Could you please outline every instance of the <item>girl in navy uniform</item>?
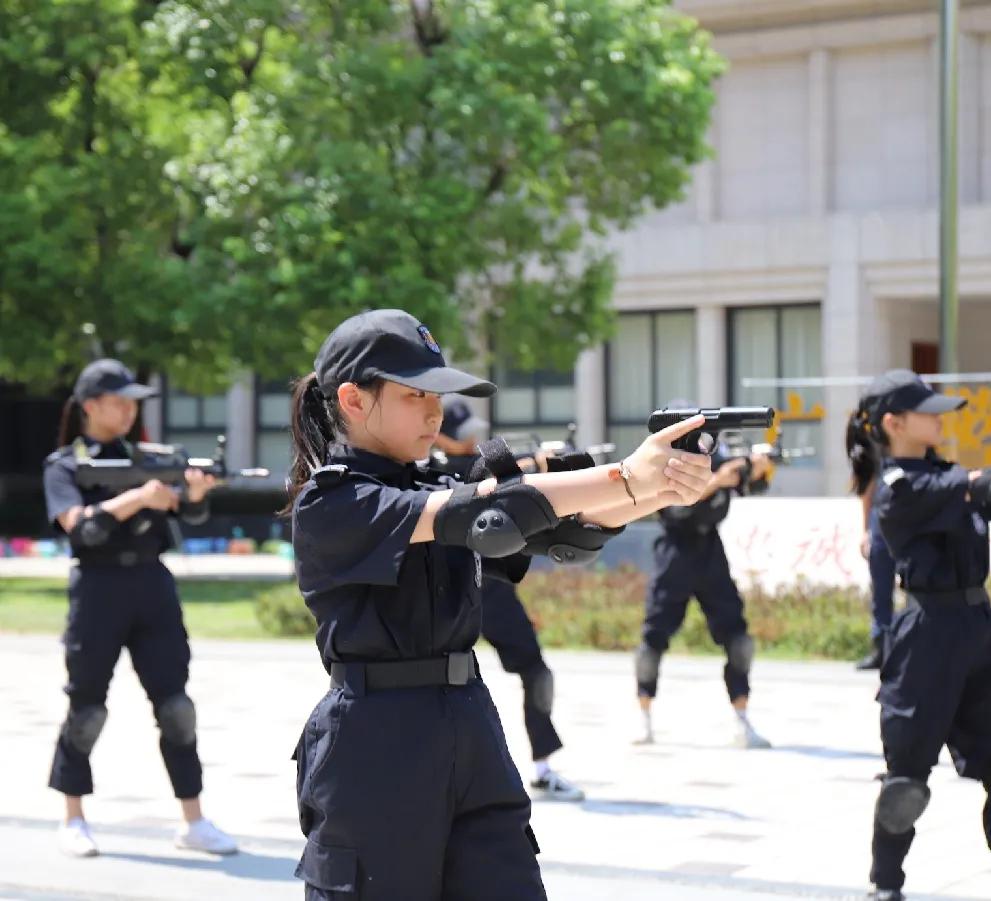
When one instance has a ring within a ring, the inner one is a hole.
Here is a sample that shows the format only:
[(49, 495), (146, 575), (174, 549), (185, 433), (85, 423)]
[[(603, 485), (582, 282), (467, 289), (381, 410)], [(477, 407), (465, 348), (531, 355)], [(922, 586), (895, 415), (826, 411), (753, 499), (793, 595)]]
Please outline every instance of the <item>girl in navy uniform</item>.
[[(989, 572), (988, 519), (991, 515), (991, 470), (969, 472), (938, 457), (935, 450), (941, 439), (941, 414), (963, 407), (963, 400), (934, 393), (914, 372), (896, 369), (875, 380), (870, 389), (862, 427), (881, 448), (883, 454), (875, 503), (881, 532), (895, 560), (897, 574), (909, 602), (893, 620), (881, 669), (881, 734), (887, 767), (875, 809), (871, 877), (875, 901), (901, 901), (905, 875), (902, 868), (915, 834), (914, 826), (929, 802), (928, 776), (944, 745), (948, 747), (959, 775), (980, 781), (991, 792), (991, 609), (985, 587)], [(991, 798), (983, 808), (983, 828), (991, 848)]]
[[(744, 613), (744, 602), (733, 579), (718, 527), (728, 514), (733, 493), (741, 489), (744, 467), (750, 463), (750, 491), (766, 490), (770, 463), (766, 454), (751, 454), (749, 458), (728, 456), (718, 444), (712, 458), (713, 478), (697, 504), (691, 507), (670, 507), (659, 512), (660, 532), (654, 544), (654, 568), (647, 588), (641, 642), (635, 653), (635, 675), (642, 725), (633, 743), (646, 745), (654, 742), (652, 707), (657, 691), (662, 657), (682, 625), (692, 596), (697, 598), (713, 640), (725, 649), (724, 682), (733, 713), (733, 744), (744, 749), (768, 749), (771, 743), (754, 729), (749, 717), (750, 671), (755, 648)], [(685, 401), (671, 401), (671, 407), (693, 407)]]
[(68, 536), (73, 555), (79, 562), (70, 572), (68, 624), (64, 635), (69, 711), (58, 738), (49, 785), (65, 795), (66, 815), (58, 833), (61, 850), (75, 856), (93, 856), (99, 853), (83, 814), (82, 797), (94, 791), (89, 757), (108, 715), (105, 705), (109, 684), (122, 649), (127, 648), (136, 672), (150, 700), (160, 731), (160, 749), (185, 821), (175, 835), (176, 846), (226, 855), (238, 850), (235, 841), (202, 816), (199, 798), (202, 788), (201, 767), (196, 748), (195, 709), (186, 692), (190, 651), (174, 580), (158, 556), (171, 546), (168, 517), (177, 514), (193, 523), (204, 522), (209, 513), (206, 496), (214, 480), (196, 469), (186, 472), (187, 488), (184, 500), (172, 488), (156, 480), (116, 495), (102, 488), (80, 489), (75, 480), (77, 455), (103, 459), (127, 459), (130, 455), (125, 437), (134, 425), (140, 400), (155, 395), (155, 389), (137, 383), (132, 373), (117, 360), (103, 359), (84, 368), (63, 413), (59, 449), (46, 460), (43, 476), (49, 520)]
[(307, 842), (296, 874), (305, 881), (307, 900), (356, 898), (362, 901), (497, 901), (545, 899), (529, 822), (530, 802), (508, 752), (501, 726), (471, 650), (480, 632), (482, 575), (520, 579), (519, 553), (531, 538), (575, 523), (564, 518), (584, 511), (589, 527), (617, 527), (669, 504), (695, 502), (709, 478), (708, 458), (673, 451), (670, 442), (701, 424), (701, 416), (650, 437), (622, 464), (559, 474), (536, 474), (508, 483), (463, 484), (449, 476), (420, 469), (413, 461), (426, 459), (440, 430), (443, 394), (491, 395), (494, 385), (448, 367), (428, 330), (405, 312), (381, 309), (350, 318), (330, 334), (315, 360), (315, 370), (296, 385), (293, 406), (294, 460), (289, 479), (298, 585), (318, 624), (316, 641), (332, 685), (306, 723), (296, 751), (300, 821)]

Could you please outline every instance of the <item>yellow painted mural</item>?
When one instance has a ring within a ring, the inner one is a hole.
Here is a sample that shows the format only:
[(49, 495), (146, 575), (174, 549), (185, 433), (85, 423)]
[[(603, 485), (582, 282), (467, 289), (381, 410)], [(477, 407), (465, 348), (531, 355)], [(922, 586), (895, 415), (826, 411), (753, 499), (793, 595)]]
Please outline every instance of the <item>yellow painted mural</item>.
[(949, 459), (958, 461), (967, 468), (982, 468), (991, 466), (991, 387), (987, 386), (945, 388), (945, 394), (967, 398), (968, 404), (959, 411), (945, 415), (943, 432), (946, 441), (939, 451)]

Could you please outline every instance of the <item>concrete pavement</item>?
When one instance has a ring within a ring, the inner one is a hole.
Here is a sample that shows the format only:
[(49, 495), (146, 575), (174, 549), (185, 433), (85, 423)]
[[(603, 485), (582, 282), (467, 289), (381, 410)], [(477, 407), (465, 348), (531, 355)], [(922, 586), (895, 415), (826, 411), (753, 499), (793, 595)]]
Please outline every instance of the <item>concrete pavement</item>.
[[(659, 742), (643, 749), (630, 744), (637, 718), (629, 655), (588, 652), (550, 652), (547, 658), (557, 677), (556, 721), (567, 746), (552, 762), (588, 791), (583, 805), (534, 802), (533, 825), (542, 847), (541, 862), (550, 900), (770, 901), (777, 898), (860, 898), (866, 886), (875, 774), (883, 768), (877, 740), (876, 677), (855, 673), (849, 664), (757, 662), (754, 675), (753, 719), (776, 745), (772, 751), (744, 752), (727, 747), (732, 721), (722, 685), (720, 660), (703, 658), (666, 658), (656, 713)], [(294, 803), (294, 765), (288, 760), (303, 722), (327, 684), (311, 642), (196, 642), (190, 691), (198, 705), (207, 815), (240, 838), (243, 851), (235, 858), (215, 860), (176, 850), (170, 842), (177, 812), (161, 762), (151, 710), (124, 655), (110, 692), (110, 718), (93, 756), (97, 792), (86, 804), (103, 856), (92, 860), (69, 860), (55, 851), (54, 829), (61, 810), (60, 797), (45, 787), (53, 742), (65, 709), (61, 648), (55, 638), (0, 636), (0, 704), (3, 765), (0, 769), (0, 898), (162, 901), (166, 899), (301, 899), (301, 886), (291, 875), (301, 848)], [(908, 863), (910, 899), (991, 899), (991, 859), (979, 824), (983, 792), (977, 784), (958, 779), (945, 759), (932, 776), (933, 796)], [(492, 652), (482, 650), (481, 661), (522, 774), (531, 776), (518, 680), (502, 673)]]

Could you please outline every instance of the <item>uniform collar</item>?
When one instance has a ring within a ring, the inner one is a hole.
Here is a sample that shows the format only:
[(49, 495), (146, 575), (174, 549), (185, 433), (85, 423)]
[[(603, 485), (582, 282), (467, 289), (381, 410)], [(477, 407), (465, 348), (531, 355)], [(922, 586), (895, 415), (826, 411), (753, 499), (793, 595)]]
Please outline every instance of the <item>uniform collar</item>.
[(336, 444), (329, 447), (326, 463), (331, 464), (344, 464), (354, 471), (404, 485), (412, 485), (414, 478), (419, 472), (415, 463), (404, 464), (372, 452), (345, 444)]
[(123, 439), (117, 438), (107, 442), (101, 442), (88, 436), (83, 435), (76, 441), (81, 442), (89, 458), (123, 456), (128, 456), (126, 446)]

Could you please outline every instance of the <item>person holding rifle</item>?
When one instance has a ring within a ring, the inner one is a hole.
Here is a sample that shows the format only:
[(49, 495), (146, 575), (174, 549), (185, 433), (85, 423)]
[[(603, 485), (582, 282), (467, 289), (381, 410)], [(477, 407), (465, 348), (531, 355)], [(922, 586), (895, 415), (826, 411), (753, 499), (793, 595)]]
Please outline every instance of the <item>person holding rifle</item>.
[[(642, 724), (634, 743), (651, 744), (654, 740), (652, 705), (656, 695), (662, 656), (683, 623), (691, 596), (697, 597), (713, 640), (725, 649), (727, 660), (724, 669), (724, 680), (735, 719), (734, 744), (745, 749), (770, 748), (770, 742), (755, 730), (749, 719), (750, 671), (755, 647), (744, 614), (744, 602), (732, 577), (717, 526), (727, 517), (733, 493), (765, 491), (771, 466), (767, 454), (730, 457), (718, 443), (714, 445), (712, 478), (698, 503), (691, 507), (669, 507), (659, 512), (661, 531), (654, 544), (654, 571), (647, 588), (641, 642), (635, 653), (635, 674)], [(674, 401), (670, 407), (691, 409), (690, 404)], [(719, 432), (707, 436), (714, 441)]]
[(219, 854), (235, 853), (237, 842), (201, 814), (202, 768), (197, 751), (196, 712), (186, 692), (190, 650), (174, 578), (158, 557), (171, 546), (169, 517), (178, 515), (190, 523), (202, 523), (209, 515), (207, 496), (215, 481), (197, 469), (188, 469), (183, 494), (155, 479), (117, 494), (103, 487), (78, 487), (75, 477), (78, 459), (130, 459), (131, 447), (125, 439), (136, 421), (139, 401), (158, 393), (153, 388), (137, 383), (132, 373), (118, 360), (100, 359), (87, 366), (79, 376), (63, 412), (58, 449), (45, 460), (44, 485), (49, 520), (67, 536), (77, 564), (70, 571), (68, 620), (64, 638), (69, 710), (58, 737), (48, 785), (65, 796), (65, 818), (59, 829), (59, 846), (67, 854), (82, 857), (96, 856), (98, 849), (83, 813), (82, 798), (94, 791), (90, 756), (107, 718), (106, 697), (116, 663), (124, 647), (148, 697), (160, 731), (160, 749), (184, 821), (174, 836), (177, 847)]
[[(536, 630), (525, 609), (515, 586), (510, 582), (485, 578), (482, 590), (482, 636), (494, 647), (505, 672), (520, 675), (523, 689), (524, 722), (531, 749), (535, 773), (529, 785), (533, 794), (547, 800), (584, 801), (584, 791), (551, 767), (548, 758), (564, 746), (551, 718), (554, 698), (554, 676), (544, 659)], [(478, 457), (478, 445), (489, 429), (489, 423), (473, 414), (465, 401), (455, 394), (443, 398), (444, 416), (435, 446), (447, 456), (447, 470), (466, 478)], [(534, 469), (546, 471), (546, 461), (541, 453), (534, 453), (531, 458)]]

